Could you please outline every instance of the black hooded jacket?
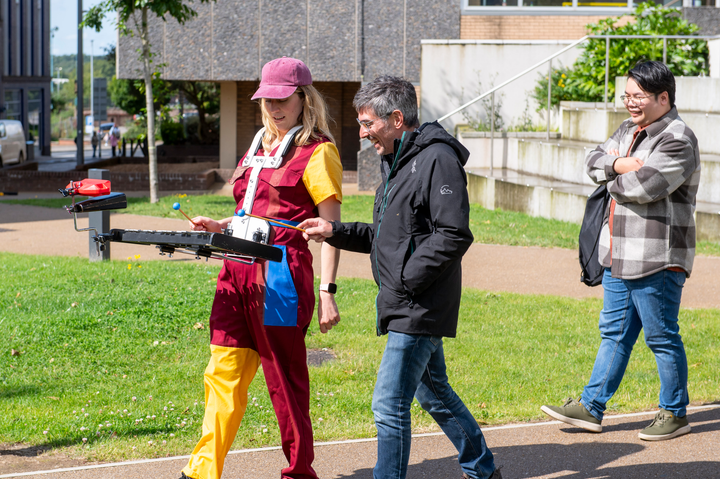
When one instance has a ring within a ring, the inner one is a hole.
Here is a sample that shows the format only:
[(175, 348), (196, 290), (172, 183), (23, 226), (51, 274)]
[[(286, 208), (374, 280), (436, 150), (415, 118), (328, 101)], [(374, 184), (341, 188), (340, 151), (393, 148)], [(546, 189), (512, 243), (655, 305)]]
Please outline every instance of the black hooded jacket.
[(469, 156), (468, 150), (437, 123), (425, 123), (416, 131), (406, 133), (402, 141), (395, 140), (395, 154), (382, 157), (383, 182), (376, 192), (372, 224), (333, 222), (333, 236), (326, 242), (341, 249), (370, 254), (373, 274), (379, 290), (376, 300), (378, 335), (390, 331), (451, 337), (456, 335), (462, 283), (461, 260), (474, 239), (469, 227), (469, 207), (466, 176), (463, 167)]

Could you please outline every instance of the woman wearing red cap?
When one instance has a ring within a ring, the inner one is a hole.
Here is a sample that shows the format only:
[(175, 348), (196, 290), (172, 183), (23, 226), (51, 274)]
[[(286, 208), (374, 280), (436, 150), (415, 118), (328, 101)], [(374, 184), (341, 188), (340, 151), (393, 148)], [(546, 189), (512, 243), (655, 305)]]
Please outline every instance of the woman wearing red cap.
[[(312, 428), (309, 413), (309, 383), (304, 338), (314, 310), (312, 256), (299, 231), (272, 225), (269, 243), (283, 250), (283, 262), (245, 264), (226, 260), (218, 278), (216, 294), (210, 318), (211, 358), (205, 373), (206, 407), (202, 436), (181, 476), (196, 479), (220, 479), (225, 457), (231, 447), (247, 405), (247, 389), (261, 363), (280, 429), (283, 450), (290, 465), (282, 471), (282, 478), (315, 479)], [(326, 104), (315, 88), (308, 67), (299, 60), (283, 57), (263, 66), (260, 86), (252, 99), (260, 99), (264, 132), (259, 133), (231, 179), (238, 211), (278, 219), (292, 225), (317, 215), (329, 220), (340, 220), (342, 168), (337, 148), (329, 131)], [(334, 297), (339, 252), (325, 243), (322, 250), (318, 313), (321, 332), (328, 332), (340, 319)], [(217, 221), (203, 216), (193, 218), (192, 230), (220, 232), (230, 226), (236, 230), (244, 220), (231, 217)]]

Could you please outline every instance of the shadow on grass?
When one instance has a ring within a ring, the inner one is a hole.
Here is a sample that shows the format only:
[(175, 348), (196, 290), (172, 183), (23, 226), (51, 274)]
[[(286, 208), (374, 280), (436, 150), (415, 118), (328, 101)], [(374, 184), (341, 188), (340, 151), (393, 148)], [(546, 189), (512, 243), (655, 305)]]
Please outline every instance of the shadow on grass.
[(97, 442), (105, 442), (117, 439), (124, 439), (144, 436), (155, 439), (157, 434), (167, 434), (177, 432), (177, 428), (173, 426), (159, 427), (147, 427), (140, 429), (134, 429), (130, 431), (114, 431), (111, 437), (107, 432), (98, 437), (95, 433), (90, 431), (80, 432), (76, 435), (67, 435), (50, 440), (37, 445), (19, 444), (12, 445), (4, 444), (0, 444), (0, 455), (31, 456), (37, 456), (47, 451), (72, 446), (83, 445), (82, 437), (88, 437), (87, 446)]
[(24, 396), (35, 396), (39, 395), (41, 391), (38, 387), (30, 385), (23, 386), (19, 386), (0, 389), (0, 400), (5, 399), (9, 399)]

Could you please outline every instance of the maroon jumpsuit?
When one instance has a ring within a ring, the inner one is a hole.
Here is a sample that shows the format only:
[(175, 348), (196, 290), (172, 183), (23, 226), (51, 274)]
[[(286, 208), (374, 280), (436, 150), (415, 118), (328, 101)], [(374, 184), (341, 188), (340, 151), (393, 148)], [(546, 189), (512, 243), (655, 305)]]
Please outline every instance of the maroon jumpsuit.
[[(283, 478), (304, 479), (316, 479), (317, 475), (311, 465), (314, 459), (312, 426), (309, 414), (309, 380), (304, 339), (314, 310), (315, 300), (313, 281), (312, 255), (300, 232), (292, 229), (273, 226), (272, 244), (284, 250), (283, 263), (257, 263), (249, 265), (226, 260), (218, 277), (217, 288), (210, 318), (211, 344), (228, 348), (249, 348), (259, 354), (269, 392), (279, 424), (283, 450), (290, 465), (281, 472)], [(252, 214), (297, 222), (318, 216), (318, 210), (302, 180), (305, 169), (316, 147), (327, 139), (300, 147), (291, 146), (278, 169), (261, 169)], [(242, 205), (251, 168), (239, 166), (231, 180), (238, 212)], [(228, 408), (244, 413), (244, 408), (231, 399)], [(221, 419), (208, 418), (206, 409), (205, 426)], [(240, 399), (247, 395), (247, 390), (234, 393)], [(208, 382), (207, 376), (213, 374), (209, 365), (206, 374), (206, 389)], [(199, 469), (184, 469), (188, 475)], [(226, 439), (232, 442), (236, 430)]]

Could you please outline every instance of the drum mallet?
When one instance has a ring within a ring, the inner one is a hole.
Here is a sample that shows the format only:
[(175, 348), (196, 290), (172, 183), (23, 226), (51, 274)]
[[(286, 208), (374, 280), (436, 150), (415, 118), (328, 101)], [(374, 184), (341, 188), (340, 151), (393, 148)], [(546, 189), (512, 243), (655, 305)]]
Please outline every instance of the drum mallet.
[(197, 225), (181, 208), (180, 203), (176, 202), (172, 206), (174, 210), (178, 211), (184, 216), (192, 223), (196, 225)]
[(255, 215), (248, 213), (243, 209), (241, 209), (235, 214), (240, 217), (247, 216), (267, 221), (281, 227), (290, 228), (305, 233), (305, 230), (281, 221), (261, 216)]

